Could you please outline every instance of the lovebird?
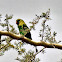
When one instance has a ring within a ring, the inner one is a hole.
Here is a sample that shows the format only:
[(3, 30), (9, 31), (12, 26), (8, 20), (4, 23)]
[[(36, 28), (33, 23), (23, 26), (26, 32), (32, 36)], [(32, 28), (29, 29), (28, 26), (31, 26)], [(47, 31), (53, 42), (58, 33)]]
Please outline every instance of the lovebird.
[(18, 26), (20, 34), (32, 40), (30, 31), (28, 27), (25, 22), (21, 19), (17, 19), (16, 22), (16, 23)]
[[(30, 31), (28, 27), (25, 22), (21, 19), (17, 19), (16, 22), (16, 23), (18, 26), (20, 34), (32, 40)], [(37, 52), (38, 52), (37, 47), (35, 45), (36, 51)]]

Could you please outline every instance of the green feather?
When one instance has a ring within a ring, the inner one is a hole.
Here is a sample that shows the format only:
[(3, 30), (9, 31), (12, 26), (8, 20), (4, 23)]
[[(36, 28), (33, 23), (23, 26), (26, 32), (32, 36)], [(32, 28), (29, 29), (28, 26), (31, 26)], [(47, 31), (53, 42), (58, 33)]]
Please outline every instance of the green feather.
[(19, 30), (20, 34), (24, 36), (26, 36), (26, 37), (31, 39), (31, 34), (29, 29), (25, 23), (22, 19), (18, 19), (16, 20)]

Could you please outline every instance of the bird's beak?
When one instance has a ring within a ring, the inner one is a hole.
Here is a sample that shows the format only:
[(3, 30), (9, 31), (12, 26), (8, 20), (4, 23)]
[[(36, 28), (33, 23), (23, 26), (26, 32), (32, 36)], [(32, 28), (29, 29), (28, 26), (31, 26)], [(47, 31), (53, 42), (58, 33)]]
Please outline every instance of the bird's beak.
[(17, 25), (17, 20), (16, 23)]

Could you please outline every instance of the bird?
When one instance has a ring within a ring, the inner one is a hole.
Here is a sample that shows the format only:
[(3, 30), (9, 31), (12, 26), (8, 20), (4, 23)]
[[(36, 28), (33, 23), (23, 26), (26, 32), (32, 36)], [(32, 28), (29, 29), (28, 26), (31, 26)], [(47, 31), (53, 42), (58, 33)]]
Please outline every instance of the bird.
[[(29, 29), (25, 22), (21, 19), (17, 19), (16, 22), (16, 23), (18, 26), (20, 34), (32, 40), (31, 34)], [(38, 52), (37, 47), (35, 45), (36, 52)], [(24, 42), (23, 40), (22, 42)]]
[(18, 26), (20, 34), (32, 40), (31, 34), (29, 29), (25, 22), (21, 19), (17, 19), (16, 22), (16, 23)]

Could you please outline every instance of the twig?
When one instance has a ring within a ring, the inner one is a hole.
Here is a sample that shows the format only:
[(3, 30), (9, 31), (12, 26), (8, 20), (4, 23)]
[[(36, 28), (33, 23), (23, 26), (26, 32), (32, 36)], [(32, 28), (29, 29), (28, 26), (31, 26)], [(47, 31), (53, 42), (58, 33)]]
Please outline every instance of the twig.
[(39, 53), (45, 49), (45, 46), (44, 48), (35, 54), (35, 56)]

